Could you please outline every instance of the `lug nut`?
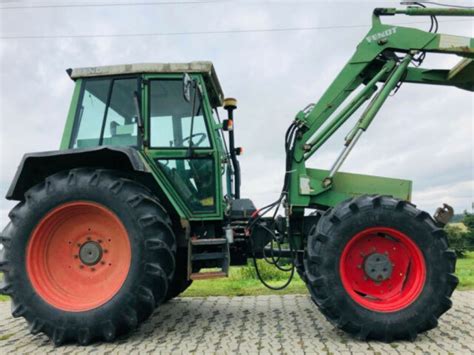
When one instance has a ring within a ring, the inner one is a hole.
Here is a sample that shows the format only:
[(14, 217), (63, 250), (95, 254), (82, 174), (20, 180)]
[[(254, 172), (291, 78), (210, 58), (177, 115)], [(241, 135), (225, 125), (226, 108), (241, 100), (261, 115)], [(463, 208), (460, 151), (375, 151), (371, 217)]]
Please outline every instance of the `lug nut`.
[(79, 265), (79, 268), (82, 269), (85, 267), (83, 265)]
[(76, 260), (79, 256), (78, 255), (74, 255), (74, 257)]

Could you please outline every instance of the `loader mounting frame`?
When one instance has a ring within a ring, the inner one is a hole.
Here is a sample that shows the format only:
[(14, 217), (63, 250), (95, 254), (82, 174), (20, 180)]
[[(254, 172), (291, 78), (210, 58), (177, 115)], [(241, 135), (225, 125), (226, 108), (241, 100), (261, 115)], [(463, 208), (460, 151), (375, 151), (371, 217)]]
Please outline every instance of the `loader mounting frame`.
[[(474, 38), (447, 35), (394, 25), (382, 23), (381, 16), (390, 16), (401, 14), (412, 16), (425, 16), (433, 19), (433, 16), (474, 16), (474, 9), (438, 9), (409, 6), (405, 9), (379, 8), (374, 10), (372, 18), (372, 27), (357, 47), (357, 50), (316, 104), (312, 104), (297, 113), (294, 123), (298, 128), (289, 174), (288, 203), (293, 214), (302, 216), (306, 207), (333, 207), (345, 199), (363, 194), (377, 193), (383, 195), (389, 195), (404, 200), (410, 200), (412, 184), (406, 180), (342, 173), (337, 172), (360, 137), (369, 127), (376, 115), (391, 93), (399, 87), (402, 82), (450, 86), (454, 86), (469, 91), (474, 91)], [(305, 164), (333, 134), (337, 130), (369, 99), (371, 99), (356, 124), (346, 137), (343, 150), (329, 171), (310, 169)], [(462, 57), (461, 61), (450, 70), (440, 69), (426, 69), (419, 66), (427, 53), (453, 54)], [(345, 107), (341, 105), (352, 95), (351, 100)], [(381, 88), (377, 87), (377, 83), (382, 83)]]

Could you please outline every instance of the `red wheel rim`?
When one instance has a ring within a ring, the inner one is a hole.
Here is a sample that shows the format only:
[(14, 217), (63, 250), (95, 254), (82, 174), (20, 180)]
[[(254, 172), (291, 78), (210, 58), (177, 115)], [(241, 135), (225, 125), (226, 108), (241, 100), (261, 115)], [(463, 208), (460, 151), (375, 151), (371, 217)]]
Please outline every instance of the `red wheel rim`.
[(423, 254), (417, 245), (405, 234), (392, 228), (376, 227), (366, 229), (355, 235), (345, 247), (343, 251), (339, 266), (342, 284), (352, 299), (365, 308), (380, 312), (394, 312), (406, 308), (417, 299), (423, 288), (426, 277), (426, 268)]
[(27, 249), (26, 258), (26, 267), (29, 278), (36, 292), (49, 304), (59, 309), (74, 312), (86, 311), (99, 307), (112, 299), (122, 286), (128, 274), (131, 262), (131, 249), (127, 231), (117, 216), (107, 208), (97, 203), (82, 201), (77, 201), (60, 205), (48, 213), (38, 224), (31, 235)]

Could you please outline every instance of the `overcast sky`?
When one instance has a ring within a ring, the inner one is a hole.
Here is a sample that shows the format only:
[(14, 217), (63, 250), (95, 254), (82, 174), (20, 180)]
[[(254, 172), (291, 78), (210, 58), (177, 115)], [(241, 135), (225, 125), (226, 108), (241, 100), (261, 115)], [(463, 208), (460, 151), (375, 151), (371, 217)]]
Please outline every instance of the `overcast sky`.
[[(376, 7), (397, 6), (397, 2), (365, 1), (223, 1), (214, 3), (132, 6), (45, 8), (0, 10), (1, 36), (78, 35), (187, 32), (328, 26), (336, 28), (301, 31), (104, 38), (23, 39), (0, 39), (0, 195), (4, 196), (23, 154), (27, 152), (54, 150), (58, 148), (74, 84), (65, 73), (66, 68), (74, 67), (143, 62), (184, 62), (196, 60), (213, 60), (226, 96), (237, 97), (239, 104), (235, 121), (237, 143), (246, 149), (240, 160), (243, 172), (242, 195), (251, 198), (259, 205), (273, 201), (279, 195), (284, 169), (283, 135), (298, 110), (317, 100), (354, 52), (356, 46), (369, 29), (372, 9)], [(473, 94), (456, 88), (421, 86), (405, 84), (397, 94), (389, 99), (341, 169), (346, 171), (410, 179), (414, 181), (413, 202), (430, 213), (443, 202), (451, 203), (458, 213), (471, 208), (473, 197), (474, 149), (473, 136)], [(324, 149), (309, 162), (308, 166), (328, 168), (342, 148), (343, 138), (354, 121), (350, 121), (329, 141)], [(440, 18), (440, 32), (473, 37), (473, 22), (452, 18)], [(423, 66), (446, 68), (454, 65), (460, 58), (429, 55)], [(54, 4), (54, 1), (1, 1), (1, 7)], [(14, 203), (0, 199), (0, 227), (7, 223), (7, 213)], [(428, 21), (427, 19), (411, 17), (394, 17), (386, 20), (392, 23)], [(365, 27), (337, 28), (341, 25), (360, 25)], [(428, 23), (409, 25), (426, 29)], [(460, 1), (456, 4), (473, 5), (473, 1)], [(81, 1), (62, 1), (63, 4), (77, 4)]]

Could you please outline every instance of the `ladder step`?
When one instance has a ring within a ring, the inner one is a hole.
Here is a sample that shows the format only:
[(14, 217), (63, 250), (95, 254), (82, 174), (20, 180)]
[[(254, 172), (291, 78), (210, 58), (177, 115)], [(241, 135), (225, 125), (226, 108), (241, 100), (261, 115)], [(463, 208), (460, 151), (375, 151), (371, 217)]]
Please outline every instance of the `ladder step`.
[(209, 260), (224, 259), (227, 257), (227, 253), (221, 252), (212, 252), (208, 253), (204, 253), (194, 254), (192, 255), (192, 259), (193, 261), (198, 260)]
[(217, 278), (221, 278), (226, 277), (228, 276), (226, 272), (219, 271), (217, 272), (209, 272), (197, 273), (193, 273), (190, 275), (190, 279), (193, 280), (200, 280)]
[(223, 245), (227, 243), (227, 240), (224, 238), (214, 238), (212, 239), (191, 239), (191, 243), (193, 246), (208, 245)]

